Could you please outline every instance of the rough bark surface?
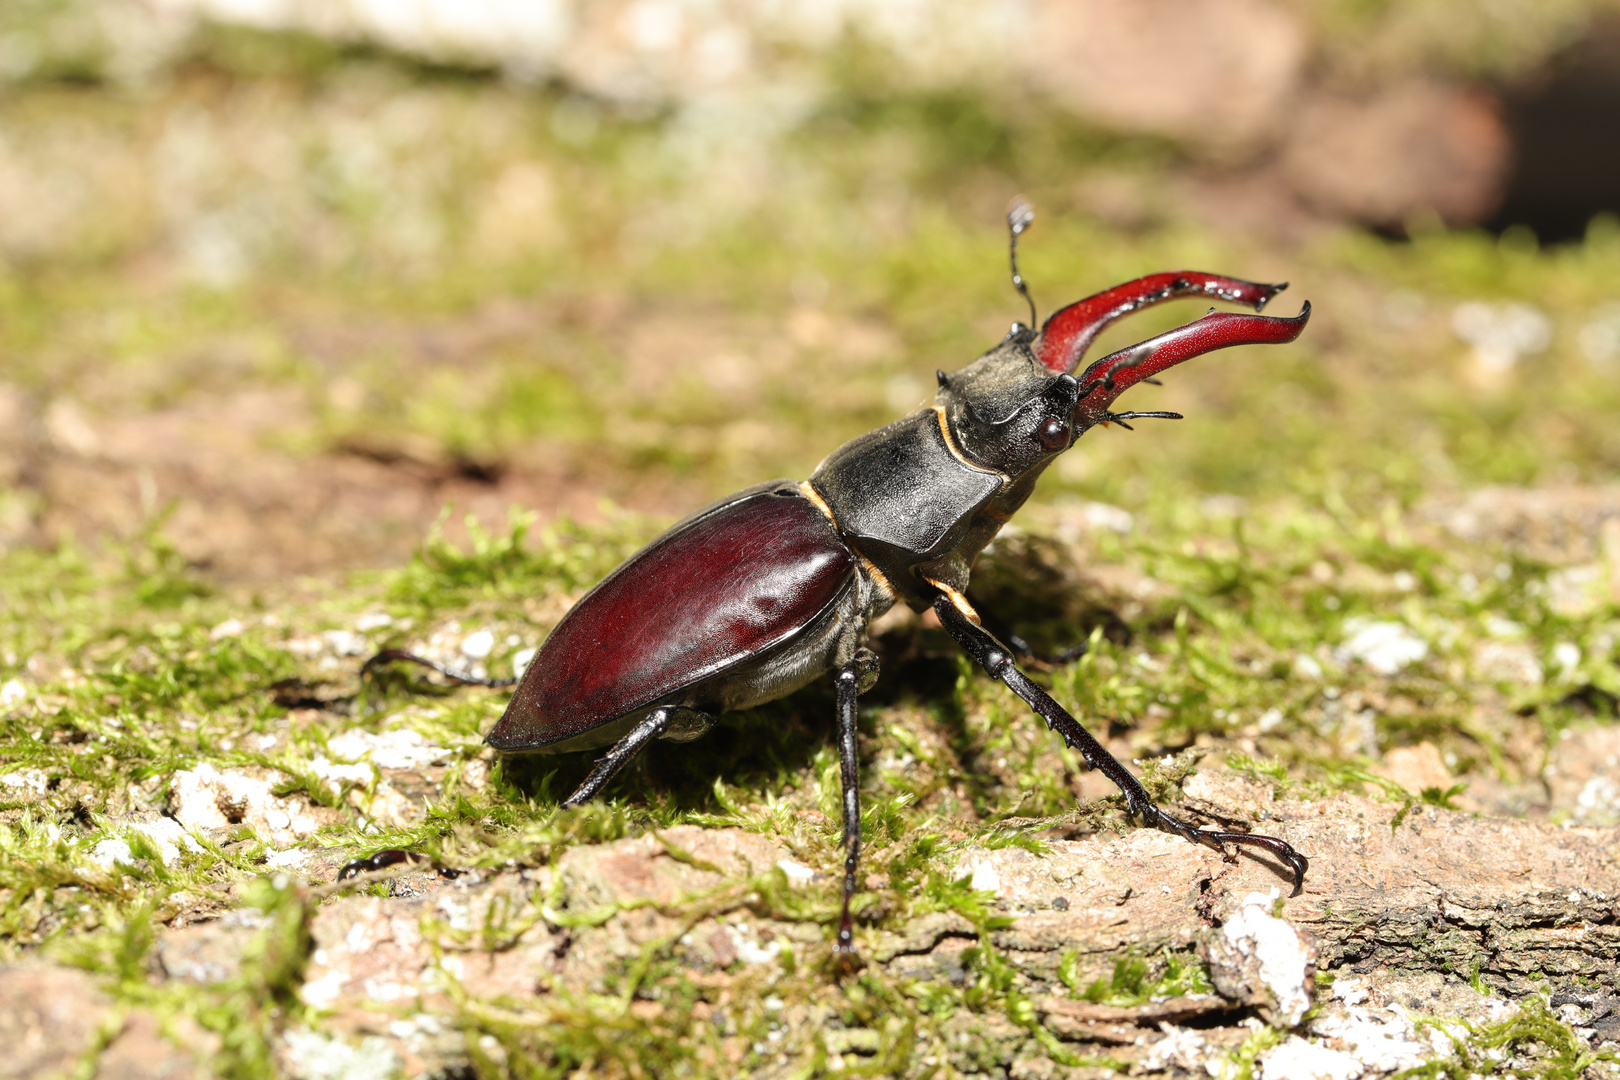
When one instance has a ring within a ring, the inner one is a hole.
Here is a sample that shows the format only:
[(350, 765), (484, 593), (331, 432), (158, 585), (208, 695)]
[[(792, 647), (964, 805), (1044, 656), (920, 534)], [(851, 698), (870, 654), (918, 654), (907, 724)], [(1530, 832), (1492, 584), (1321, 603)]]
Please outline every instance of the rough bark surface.
[[(1215, 814), (1265, 804), (1266, 826), (1311, 855), (1306, 892), (1289, 900), (1282, 870), (1242, 852), (1235, 863), (1171, 837), (1142, 831), (1051, 841), (1044, 855), (1017, 847), (965, 849), (955, 870), (994, 896), (994, 910), (1009, 920), (990, 941), (1027, 981), (1041, 1022), (1055, 1037), (1136, 1055), (1150, 1072), (1242, 1041), (1244, 1016), (1278, 1014), (1276, 978), (1255, 965), (1230, 967), (1217, 943), (1229, 918), (1256, 895), (1299, 938), (1306, 990), (1311, 947), (1318, 971), (1362, 975), (1373, 993), (1405, 1001), (1411, 1014), (1466, 1015), (1488, 1001), (1467, 988), (1468, 977), (1513, 992), (1572, 986), (1613, 1004), (1620, 957), (1620, 828), (1570, 828), (1421, 807), (1392, 823), (1400, 807), (1345, 795), (1319, 801), (1271, 801), (1262, 788), (1232, 774), (1202, 773), (1187, 784), (1187, 803)], [(302, 999), (333, 1017), (330, 1030), (388, 1047), (408, 1075), (433, 1072), (465, 1059), (461, 1035), (440, 1020), (467, 997), (525, 1005), (558, 993), (605, 993), (611, 974), (649, 954), (669, 954), (702, 978), (745, 985), (751, 968), (775, 961), (786, 946), (812, 959), (828, 948), (827, 924), (774, 918), (759, 889), (797, 866), (792, 852), (766, 835), (683, 826), (658, 834), (570, 850), (549, 867), (446, 878), (416, 867), (394, 878), (390, 897), (342, 895), (314, 908)], [(1056, 978), (1066, 953), (1081, 981), (1104, 978), (1123, 949), (1149, 957), (1164, 950), (1200, 950), (1213, 961), (1219, 994), (1175, 997), (1130, 1009), (1077, 1000)], [(958, 913), (939, 912), (861, 928), (859, 940), (864, 961), (892, 976), (961, 981), (980, 930)], [(207, 982), (230, 976), (233, 956), (256, 930), (252, 920), (235, 919), (163, 932), (158, 950), (165, 978)], [(33, 1004), (3, 1011), (21, 1046), (58, 997), (95, 1001), (93, 983), (77, 973), (27, 964), (0, 975), (0, 993)], [(56, 1038), (57, 1059), (89, 1044), (96, 1011), (81, 1009)], [(1158, 1045), (1188, 1023), (1202, 1030), (1198, 1052)], [(834, 881), (820, 875), (789, 887), (810, 897), (834, 894)], [(1595, 1035), (1616, 1037), (1599, 1006)], [(35, 986), (40, 979), (74, 982), (68, 989)]]

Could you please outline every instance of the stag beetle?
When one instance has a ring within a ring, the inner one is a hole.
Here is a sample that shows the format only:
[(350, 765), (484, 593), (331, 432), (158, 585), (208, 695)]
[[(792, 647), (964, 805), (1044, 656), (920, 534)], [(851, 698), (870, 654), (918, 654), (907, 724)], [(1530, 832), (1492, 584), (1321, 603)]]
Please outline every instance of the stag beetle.
[[(1032, 492), (1041, 473), (1083, 433), (1099, 425), (1146, 417), (1180, 419), (1175, 413), (1110, 411), (1124, 390), (1186, 360), (1229, 345), (1292, 343), (1310, 318), (1308, 301), (1293, 319), (1218, 312), (1074, 370), (1091, 343), (1113, 320), (1164, 300), (1203, 295), (1260, 309), (1286, 285), (1257, 284), (1198, 271), (1151, 274), (1075, 302), (1051, 315), (1038, 331), (1016, 321), (1000, 343), (957, 373), (939, 372), (935, 403), (845, 444), (826, 458), (806, 481), (778, 480), (748, 488), (700, 510), (669, 529), (586, 593), (556, 626), (519, 680), (481, 680), (397, 649), (378, 653), (366, 666), (400, 659), (424, 663), (457, 680), (518, 688), (485, 742), (502, 752), (608, 749), (564, 806), (587, 802), (653, 739), (687, 742), (705, 733), (717, 714), (778, 699), (828, 672), (834, 672), (845, 851), (842, 916), (834, 949), (846, 963), (854, 960), (850, 908), (861, 851), (857, 753), (857, 698), (876, 682), (879, 661), (865, 643), (873, 621), (898, 603), (935, 612), (944, 628), (990, 676), (1002, 681), (1123, 792), (1128, 813), (1140, 822), (1223, 852), (1226, 843), (1264, 848), (1291, 867), (1295, 896), (1302, 888), (1309, 861), (1283, 840), (1265, 835), (1198, 829), (1163, 812), (1128, 770), (1018, 666), (1012, 649), (990, 632), (966, 596), (973, 561)], [(1017, 266), (1017, 241), (1034, 216), (1021, 199), (1008, 214), (1013, 285), (1036, 308)]]

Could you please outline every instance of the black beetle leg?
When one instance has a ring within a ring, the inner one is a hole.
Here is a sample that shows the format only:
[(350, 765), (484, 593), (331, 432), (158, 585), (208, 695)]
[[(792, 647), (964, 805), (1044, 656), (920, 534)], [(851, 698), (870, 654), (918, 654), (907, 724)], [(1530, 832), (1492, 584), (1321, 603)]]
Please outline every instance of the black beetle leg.
[(339, 882), (355, 876), (408, 862), (422, 862), (425, 857), (415, 852), (395, 848), (382, 850), (368, 857), (351, 860), (342, 867), (336, 877)]
[[(1089, 647), (1086, 640), (1053, 654), (1039, 653), (1004, 620), (989, 611), (980, 610), (978, 614), (983, 625), (996, 637), (1007, 644), (1018, 659), (1044, 670), (1061, 667), (1085, 655)], [(967, 599), (971, 607), (979, 607), (970, 594)]]
[(414, 663), (429, 668), (454, 681), (491, 688), (503, 688), (515, 685), (519, 680), (515, 678), (484, 678), (437, 662), (402, 649), (385, 649), (370, 657), (361, 667), (360, 676), (363, 680), (378, 666), (401, 661)]
[(852, 935), (851, 901), (857, 889), (857, 876), (862, 847), (858, 765), (858, 694), (872, 685), (877, 676), (877, 657), (869, 650), (862, 647), (836, 675), (838, 741), (841, 771), (844, 839), (846, 854), (841, 917), (834, 949), (835, 961), (850, 971), (858, 966)]
[(691, 720), (694, 724), (707, 726), (712, 719), (685, 706), (657, 706), (601, 758), (583, 782), (561, 805), (566, 806), (580, 805), (593, 799), (613, 776), (642, 750), (648, 742), (657, 737), (678, 720)]
[(1203, 830), (1172, 817), (1156, 806), (1138, 780), (1045, 691), (1019, 670), (1008, 650), (979, 624), (978, 615), (960, 592), (934, 582), (941, 591), (933, 606), (942, 624), (962, 646), (993, 677), (1003, 681), (1056, 731), (1070, 747), (1079, 750), (1091, 768), (1097, 769), (1120, 788), (1125, 797), (1128, 812), (1143, 824), (1223, 852), (1222, 843), (1261, 847), (1286, 862), (1294, 872), (1293, 896), (1301, 893), (1309, 861), (1283, 840), (1265, 835)]

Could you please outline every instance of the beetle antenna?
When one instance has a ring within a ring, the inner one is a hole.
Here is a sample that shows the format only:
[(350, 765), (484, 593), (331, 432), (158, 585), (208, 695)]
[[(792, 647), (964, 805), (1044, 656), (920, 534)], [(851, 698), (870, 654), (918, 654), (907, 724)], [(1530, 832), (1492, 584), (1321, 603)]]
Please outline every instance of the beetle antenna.
[(1129, 419), (1146, 418), (1177, 419), (1185, 419), (1182, 414), (1166, 411), (1134, 412), (1122, 413), (1105, 412), (1101, 422), (1107, 422), (1117, 423), (1127, 430), (1135, 430), (1132, 426), (1124, 421)]
[(1009, 230), (1009, 248), (1012, 282), (1015, 288), (1024, 298), (1028, 304), (1030, 313), (1030, 327), (1034, 328), (1038, 321), (1035, 303), (1023, 278), (1018, 269), (1017, 256), (1018, 237), (1033, 223), (1035, 215), (1033, 207), (1024, 196), (1020, 195), (1015, 197), (1007, 212), (1007, 222)]

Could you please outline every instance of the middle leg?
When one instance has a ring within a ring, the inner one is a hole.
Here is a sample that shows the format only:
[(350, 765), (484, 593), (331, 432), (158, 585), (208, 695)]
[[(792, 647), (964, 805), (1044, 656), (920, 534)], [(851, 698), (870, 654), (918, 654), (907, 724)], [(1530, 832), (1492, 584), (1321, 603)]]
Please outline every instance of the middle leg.
[(835, 961), (852, 970), (858, 963), (854, 947), (851, 902), (856, 891), (859, 862), (862, 848), (858, 764), (858, 695), (876, 681), (878, 663), (875, 654), (863, 647), (836, 675), (837, 707), (837, 733), (841, 771), (842, 809), (845, 850), (845, 864), (841, 917), (834, 949)]

